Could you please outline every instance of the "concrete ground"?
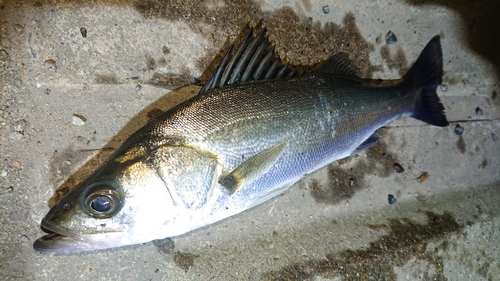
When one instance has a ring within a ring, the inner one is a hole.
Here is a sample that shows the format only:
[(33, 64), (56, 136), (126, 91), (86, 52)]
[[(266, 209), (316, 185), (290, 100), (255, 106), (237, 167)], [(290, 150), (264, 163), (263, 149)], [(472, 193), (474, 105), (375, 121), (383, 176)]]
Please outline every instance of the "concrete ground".
[[(0, 279), (43, 280), (500, 280), (500, 58), (500, 5), (498, 1), (404, 0), (304, 1), (235, 1), (231, 0), (179, 1), (0, 1)], [(64, 256), (39, 255), (32, 250), (32, 243), (43, 234), (39, 227), (40, 221), (49, 209), (64, 193), (92, 171), (129, 135), (159, 113), (196, 94), (200, 86), (189, 85), (194, 78), (206, 79), (232, 40), (241, 38), (247, 23), (256, 24), (260, 19), (264, 20), (277, 51), (290, 65), (314, 66), (338, 51), (347, 51), (366, 77), (387, 79), (400, 77), (411, 65), (430, 38), (441, 34), (444, 59), (444, 84), (438, 90), (451, 124), (448, 128), (431, 127), (415, 120), (401, 119), (378, 131), (384, 137), (376, 146), (358, 155), (331, 165), (303, 179), (283, 195), (240, 215), (182, 236), (137, 246)], [(394, 33), (398, 42), (386, 42), (388, 32)], [(398, 200), (393, 206), (388, 203), (389, 193)], [(463, 135), (455, 134), (457, 124), (463, 128)]]

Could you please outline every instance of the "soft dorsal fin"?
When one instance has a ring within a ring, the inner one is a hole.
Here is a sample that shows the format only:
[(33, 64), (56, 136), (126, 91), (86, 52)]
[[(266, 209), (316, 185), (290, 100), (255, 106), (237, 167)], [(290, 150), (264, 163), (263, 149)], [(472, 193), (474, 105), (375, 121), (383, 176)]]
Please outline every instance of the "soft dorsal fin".
[(361, 72), (357, 66), (349, 59), (349, 55), (345, 52), (341, 52), (336, 54), (330, 58), (316, 71), (318, 72), (336, 74), (338, 75), (356, 79), (361, 79)]
[(299, 76), (304, 72), (298, 72), (283, 63), (280, 58), (276, 55), (274, 48), (270, 43), (266, 34), (267, 27), (264, 27), (257, 36), (253, 36), (253, 30), (251, 30), (237, 49), (233, 54), (233, 49), (234, 45), (231, 45), (224, 57), (220, 65), (217, 67), (212, 76), (205, 84), (200, 92), (205, 92), (212, 89), (221, 88), (227, 85), (238, 84), (251, 81), (266, 80), (285, 77)]

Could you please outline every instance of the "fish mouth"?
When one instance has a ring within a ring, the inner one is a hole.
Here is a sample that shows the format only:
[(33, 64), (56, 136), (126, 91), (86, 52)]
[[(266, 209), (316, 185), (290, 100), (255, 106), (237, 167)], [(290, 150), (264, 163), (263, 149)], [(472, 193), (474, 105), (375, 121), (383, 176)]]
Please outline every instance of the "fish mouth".
[(34, 251), (43, 254), (65, 254), (83, 252), (105, 249), (118, 246), (117, 243), (123, 234), (119, 232), (79, 235), (62, 228), (52, 225), (44, 220), (42, 220), (41, 229), (48, 234), (39, 238), (34, 242), (33, 247)]

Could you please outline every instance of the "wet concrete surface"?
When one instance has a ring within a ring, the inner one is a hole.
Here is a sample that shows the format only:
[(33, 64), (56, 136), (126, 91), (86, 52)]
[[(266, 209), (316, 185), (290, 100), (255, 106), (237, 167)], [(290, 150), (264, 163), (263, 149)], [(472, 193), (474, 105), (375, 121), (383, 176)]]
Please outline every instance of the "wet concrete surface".
[[(496, 1), (387, 1), (227, 1), (0, 1), (0, 229), (0, 276), (2, 280), (333, 280), (500, 280), (500, 141), (500, 86), (498, 54), (490, 51), (500, 44)], [(368, 150), (324, 168), (298, 182), (286, 193), (242, 214), (181, 236), (136, 246), (62, 256), (43, 255), (33, 252), (32, 243), (43, 234), (38, 225), (51, 205), (95, 169), (132, 133), (161, 112), (195, 95), (200, 86), (190, 84), (198, 79), (205, 81), (231, 43), (242, 39), (249, 26), (267, 24), (270, 38), (280, 56), (292, 66), (307, 69), (314, 68), (337, 51), (347, 52), (366, 78), (398, 79), (412, 64), (426, 43), (436, 34), (441, 34), (445, 72), (443, 84), (438, 90), (451, 124), (446, 128), (431, 127), (415, 120), (403, 118), (378, 131), (383, 140)], [(456, 135), (455, 126), (464, 127), (461, 135)], [(397, 41), (385, 39), (391, 31)], [(389, 193), (398, 201), (389, 205)]]

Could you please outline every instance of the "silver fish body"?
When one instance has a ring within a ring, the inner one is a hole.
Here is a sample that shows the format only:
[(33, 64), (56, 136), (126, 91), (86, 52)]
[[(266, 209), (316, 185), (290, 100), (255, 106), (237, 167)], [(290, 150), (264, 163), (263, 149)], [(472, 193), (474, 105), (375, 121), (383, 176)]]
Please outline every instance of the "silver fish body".
[[(42, 227), (52, 233), (36, 241), (33, 248), (40, 252), (77, 252), (136, 244), (178, 235), (210, 224), (239, 213), (278, 195), (307, 174), (375, 143), (378, 139), (375, 131), (400, 116), (410, 116), (437, 126), (444, 126), (448, 124), (435, 89), (441, 83), (442, 63), (439, 37), (435, 37), (426, 47), (405, 79), (382, 84), (357, 78), (355, 67), (341, 56), (334, 57), (332, 64), (312, 73), (284, 78), (247, 80), (242, 70), (231, 76), (222, 73), (232, 66), (228, 58), (198, 96), (168, 111), (132, 135), (98, 170), (72, 190), (52, 208), (42, 222)], [(247, 51), (254, 43), (258, 46), (247, 52), (251, 56), (265, 60), (258, 50), (265, 48), (269, 51), (267, 39), (260, 35), (255, 38), (251, 37), (246, 44)], [(277, 60), (265, 69), (257, 67), (258, 63), (249, 63), (243, 70), (256, 66), (252, 76), (270, 75)], [(230, 78), (241, 81), (224, 85)]]

